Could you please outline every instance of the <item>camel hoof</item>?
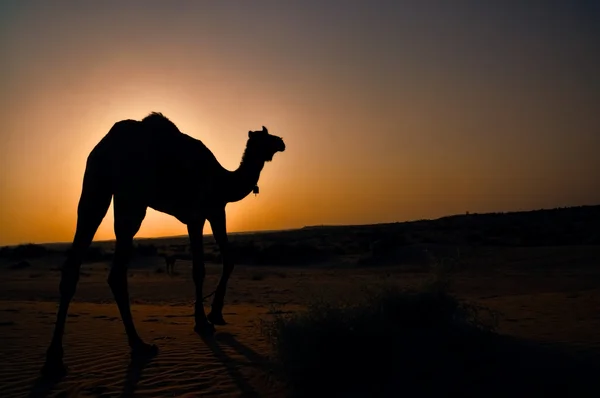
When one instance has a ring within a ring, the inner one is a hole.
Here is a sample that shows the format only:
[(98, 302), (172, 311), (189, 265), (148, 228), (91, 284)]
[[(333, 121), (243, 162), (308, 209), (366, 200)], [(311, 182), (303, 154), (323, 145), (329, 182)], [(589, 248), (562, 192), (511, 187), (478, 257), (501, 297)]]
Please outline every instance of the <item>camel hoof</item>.
[(132, 358), (137, 359), (145, 359), (153, 357), (158, 354), (158, 348), (156, 345), (152, 345), (144, 343), (134, 346), (131, 350), (131, 354)]
[(57, 360), (47, 359), (42, 368), (40, 372), (43, 377), (56, 380), (62, 379), (67, 374), (68, 370), (67, 366), (64, 364), (62, 360)]
[(214, 325), (226, 325), (227, 323), (224, 319), (221, 313), (214, 313), (212, 312), (207, 315), (207, 319)]
[(198, 324), (194, 327), (194, 331), (201, 336), (211, 336), (215, 333), (215, 329), (214, 325), (211, 324), (207, 322), (203, 324)]

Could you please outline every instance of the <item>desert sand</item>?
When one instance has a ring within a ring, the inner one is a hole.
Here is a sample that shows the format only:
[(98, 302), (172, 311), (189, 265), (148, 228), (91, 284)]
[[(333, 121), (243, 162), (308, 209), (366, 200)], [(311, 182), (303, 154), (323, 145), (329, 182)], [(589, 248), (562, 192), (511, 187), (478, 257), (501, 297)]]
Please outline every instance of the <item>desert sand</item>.
[[(129, 282), (134, 320), (142, 338), (159, 346), (159, 355), (146, 363), (130, 363), (123, 325), (106, 280), (110, 263), (103, 261), (84, 264), (76, 295), (70, 309), (64, 342), (68, 376), (55, 384), (38, 378), (45, 350), (51, 338), (58, 298), (59, 267), (64, 257), (55, 254), (29, 260), (29, 266), (15, 267), (9, 259), (1, 261), (0, 302), (0, 389), (2, 397), (98, 397), (127, 396), (151, 397), (240, 396), (286, 396), (285, 385), (271, 373), (271, 347), (261, 328), (261, 320), (267, 320), (275, 313), (300, 311), (315, 297), (353, 297), (366, 285), (390, 284), (408, 287), (417, 285), (432, 275), (427, 267), (393, 266), (358, 266), (350, 264), (323, 264), (308, 266), (271, 266), (237, 265), (228, 290), (224, 315), (229, 324), (218, 328), (213, 340), (204, 340), (193, 332), (193, 285), (190, 260), (178, 260), (175, 276), (164, 273), (164, 260), (158, 256), (137, 256), (130, 267)], [(481, 248), (463, 256), (463, 263), (448, 272), (453, 294), (499, 312), (498, 333), (555, 347), (570, 355), (600, 362), (600, 246), (566, 246), (555, 248)], [(220, 264), (209, 263), (204, 291), (210, 292), (216, 285), (220, 271)]]

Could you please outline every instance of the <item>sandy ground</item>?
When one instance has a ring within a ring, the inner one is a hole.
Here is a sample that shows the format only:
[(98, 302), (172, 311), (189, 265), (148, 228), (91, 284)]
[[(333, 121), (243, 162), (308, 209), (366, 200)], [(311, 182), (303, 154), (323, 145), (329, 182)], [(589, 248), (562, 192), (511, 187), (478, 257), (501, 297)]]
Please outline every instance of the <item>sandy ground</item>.
[[(178, 263), (176, 276), (155, 272), (162, 264), (162, 259), (139, 259), (132, 265), (129, 279), (134, 319), (141, 337), (160, 346), (159, 355), (147, 364), (130, 364), (123, 326), (106, 281), (108, 264), (84, 264), (76, 297), (71, 307), (65, 335), (65, 361), (70, 368), (67, 377), (55, 384), (42, 383), (38, 376), (54, 325), (58, 287), (60, 258), (32, 260), (31, 268), (8, 270), (8, 263), (0, 265), (2, 276), (0, 284), (0, 396), (5, 397), (61, 397), (138, 396), (142, 397), (209, 396), (283, 396), (284, 388), (269, 372), (269, 345), (260, 328), (260, 319), (267, 319), (275, 311), (298, 311), (315, 296), (334, 297), (354, 296), (363, 286), (387, 283), (416, 286), (428, 276), (422, 273), (401, 271), (394, 267), (363, 269), (314, 267), (310, 268), (290, 268), (238, 266), (230, 284), (224, 314), (230, 325), (219, 327), (215, 339), (207, 342), (192, 332), (193, 283), (188, 261)], [(560, 346), (580, 355), (600, 357), (600, 267), (588, 264), (579, 268), (525, 269), (517, 267), (494, 267), (484, 271), (459, 272), (452, 276), (452, 288), (458, 295), (500, 312), (499, 332), (517, 337)], [(217, 282), (220, 266), (208, 264), (205, 291), (210, 292)]]

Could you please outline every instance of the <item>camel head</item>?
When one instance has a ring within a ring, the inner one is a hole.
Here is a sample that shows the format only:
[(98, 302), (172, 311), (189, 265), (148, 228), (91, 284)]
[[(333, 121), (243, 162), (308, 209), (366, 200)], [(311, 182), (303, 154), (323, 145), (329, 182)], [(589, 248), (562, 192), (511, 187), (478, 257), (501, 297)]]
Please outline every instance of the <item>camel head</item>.
[(266, 127), (262, 126), (262, 130), (258, 131), (249, 131), (248, 136), (247, 149), (260, 160), (266, 162), (271, 161), (275, 153), (285, 151), (285, 144), (280, 136), (270, 135)]

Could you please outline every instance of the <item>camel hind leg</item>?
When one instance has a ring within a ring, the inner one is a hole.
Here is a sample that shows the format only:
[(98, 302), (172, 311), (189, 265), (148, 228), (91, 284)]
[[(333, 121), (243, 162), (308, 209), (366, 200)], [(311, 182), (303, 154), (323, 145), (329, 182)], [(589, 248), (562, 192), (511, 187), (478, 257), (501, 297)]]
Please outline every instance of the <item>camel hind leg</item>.
[(75, 293), (79, 277), (80, 268), (84, 254), (88, 248), (111, 203), (112, 194), (109, 187), (91, 176), (86, 172), (77, 211), (77, 224), (74, 238), (61, 271), (61, 278), (59, 287), (60, 297), (59, 306), (52, 340), (46, 354), (46, 361), (41, 373), (48, 375), (61, 376), (67, 371), (63, 363), (63, 349), (62, 342), (69, 305)]
[(130, 307), (127, 276), (128, 265), (133, 249), (133, 239), (140, 227), (146, 213), (146, 207), (132, 195), (116, 193), (114, 199), (114, 227), (116, 239), (115, 253), (110, 273), (108, 278), (108, 282), (118, 307), (126, 332), (133, 357), (146, 357), (156, 355), (158, 351), (157, 346), (144, 343), (137, 333), (133, 320)]

